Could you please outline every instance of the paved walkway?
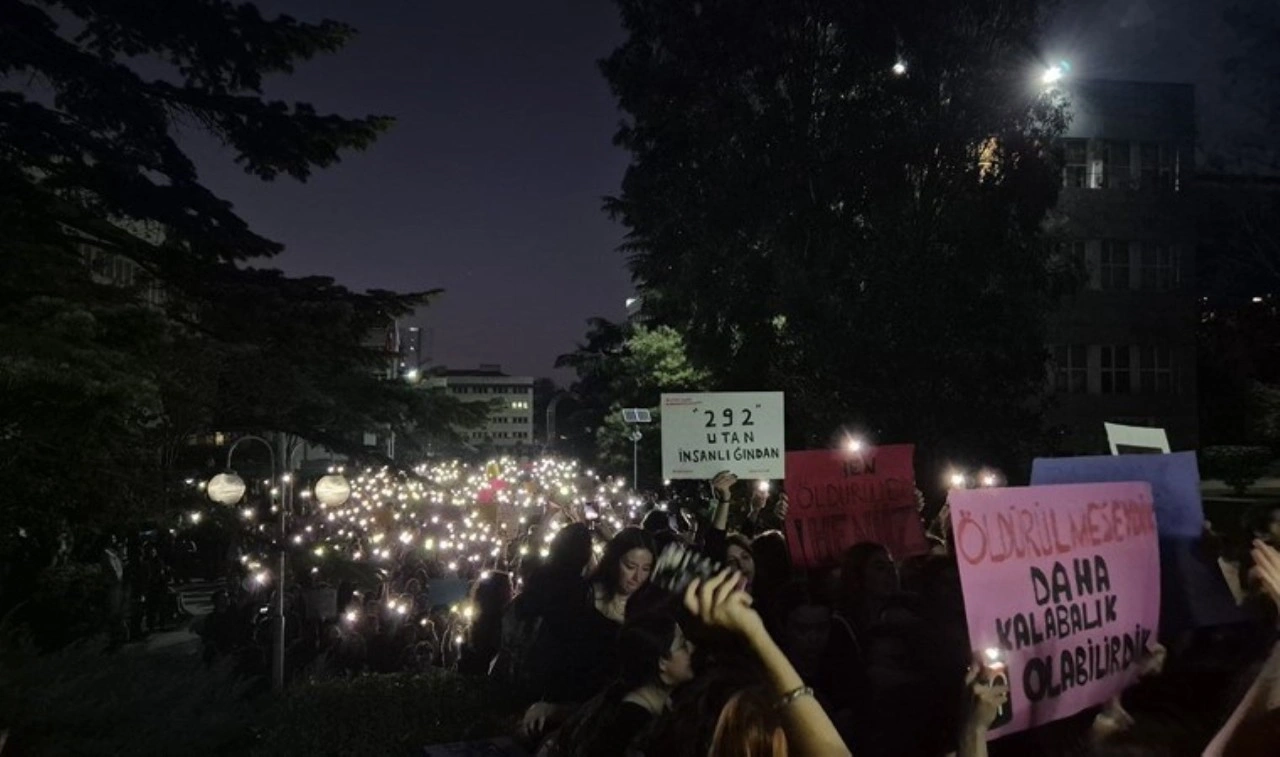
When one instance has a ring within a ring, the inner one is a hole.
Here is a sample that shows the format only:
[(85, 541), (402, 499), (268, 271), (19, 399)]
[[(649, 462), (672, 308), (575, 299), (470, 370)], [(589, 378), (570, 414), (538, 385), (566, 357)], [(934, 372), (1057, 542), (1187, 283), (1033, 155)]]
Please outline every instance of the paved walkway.
[(199, 653), (200, 638), (192, 629), (192, 624), (212, 612), (212, 594), (224, 585), (222, 581), (197, 581), (192, 583), (182, 584), (176, 587), (183, 600), (183, 605), (193, 615), (175, 628), (150, 634), (146, 639), (144, 645), (138, 645), (148, 652), (157, 651), (167, 651)]

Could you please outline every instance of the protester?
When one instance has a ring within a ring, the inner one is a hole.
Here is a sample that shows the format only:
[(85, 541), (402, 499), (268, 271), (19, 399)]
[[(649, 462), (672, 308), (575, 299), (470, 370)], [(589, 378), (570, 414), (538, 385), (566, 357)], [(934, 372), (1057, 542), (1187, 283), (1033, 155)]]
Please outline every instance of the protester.
[(502, 639), (498, 658), (493, 665), (493, 675), (522, 691), (532, 699), (548, 701), (557, 696), (555, 672), (559, 659), (573, 652), (565, 644), (585, 606), (588, 588), (585, 576), (592, 557), (591, 530), (584, 524), (570, 524), (559, 531), (552, 540), (546, 561), (529, 576), (524, 589), (506, 609), (502, 622)]
[(493, 659), (498, 655), (501, 644), (503, 612), (514, 595), (510, 575), (504, 572), (493, 572), (477, 581), (472, 588), (470, 606), (474, 615), (467, 632), (466, 640), (460, 652), (459, 672), (475, 675), (488, 675)]
[[(1221, 728), (1208, 757), (1280, 755), (1280, 646), (1274, 646), (1280, 609), (1280, 553), (1268, 544), (1271, 507), (1206, 535), (1199, 551), (1211, 565), (1215, 557), (1241, 580), (1236, 588), (1249, 624), (1192, 630), (1169, 652), (1152, 639), (1139, 663), (1140, 683), (1105, 702), (991, 741), (1004, 707), (1026, 705), (1025, 680), (1006, 680), (1001, 663), (972, 657), (960, 571), (945, 510), (930, 530), (936, 539), (899, 563), (886, 545), (867, 541), (846, 548), (837, 565), (793, 566), (787, 532), (760, 529), (762, 523), (780, 524), (787, 508), (785, 492), (773, 503), (758, 482), (742, 508), (736, 477), (724, 473), (712, 482), (717, 505), (650, 502), (627, 513), (596, 512), (574, 503), (534, 521), (477, 563), (452, 567), (409, 544), (390, 560), (375, 586), (339, 583), (337, 622), (311, 611), (310, 575), (299, 574), (286, 586), (288, 678), (444, 669), (501, 680), (522, 703), (521, 731), (549, 757), (564, 755), (838, 755), (853, 752), (862, 757), (1142, 756), (1199, 754)], [(251, 581), (213, 597), (214, 611), (200, 626), (206, 660), (233, 657), (245, 675), (269, 675), (273, 583)], [(689, 584), (650, 580), (661, 546), (677, 543), (725, 569), (696, 573)], [(119, 595), (139, 571), (152, 579), (165, 563), (139, 544), (125, 558), (100, 555), (109, 581), (118, 575)], [(146, 579), (138, 604), (160, 608), (160, 581)], [(702, 513), (696, 528), (671, 515), (684, 512)], [(471, 581), (468, 600), (454, 602), (461, 580)], [(163, 621), (144, 612), (149, 630)], [(1250, 551), (1239, 539), (1258, 536)]]
[[(739, 587), (743, 576), (727, 569), (708, 580), (693, 580), (684, 593), (684, 606), (707, 627), (728, 631), (743, 640), (762, 666), (773, 697), (773, 709), (780, 711), (786, 742), (797, 754), (831, 756), (851, 754), (832, 722), (782, 651), (768, 634), (760, 617), (751, 607), (751, 597)], [(757, 706), (751, 690), (744, 690), (737, 693), (720, 713), (710, 753), (714, 755), (741, 754), (742, 746), (756, 743), (777, 744), (777, 740), (765, 734), (765, 739), (750, 735), (756, 721), (741, 715), (738, 711), (763, 712), (769, 708)], [(787, 749), (776, 751), (746, 753), (787, 754)]]
[(672, 612), (654, 611), (629, 620), (623, 625), (617, 641), (618, 677), (599, 694), (583, 706), (561, 729), (544, 753), (566, 757), (622, 757), (638, 734), (656, 717), (668, 711), (672, 690), (693, 678), (692, 655), (693, 649)]
[(652, 540), (642, 529), (631, 527), (623, 530), (610, 540), (587, 585), (586, 604), (575, 601), (571, 592), (556, 611), (547, 614), (539, 640), (543, 655), (542, 664), (538, 666), (538, 688), (546, 693), (525, 715), (524, 725), (526, 733), (535, 736), (567, 717), (574, 707), (595, 695), (609, 678), (614, 665), (615, 643), (620, 625), (625, 621), (628, 600), (647, 583), (656, 557)]
[(739, 572), (746, 582), (745, 590), (751, 593), (756, 576), (756, 567), (752, 544), (748, 538), (739, 533), (731, 533), (726, 538), (727, 545), (726, 552), (726, 565)]
[(102, 554), (102, 565), (106, 580), (107, 591), (106, 602), (109, 637), (109, 649), (114, 650), (123, 645), (127, 639), (129, 632), (127, 618), (127, 588), (125, 584), (125, 571), (123, 562), (118, 551), (118, 543), (114, 535), (107, 537)]

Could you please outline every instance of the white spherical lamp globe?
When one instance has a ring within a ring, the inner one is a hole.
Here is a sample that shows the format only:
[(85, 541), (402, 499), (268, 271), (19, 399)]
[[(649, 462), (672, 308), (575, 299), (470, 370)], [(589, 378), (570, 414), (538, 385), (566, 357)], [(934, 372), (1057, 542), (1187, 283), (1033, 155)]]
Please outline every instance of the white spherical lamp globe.
[(208, 483), (206, 489), (208, 496), (213, 502), (225, 505), (233, 505), (237, 503), (243, 498), (246, 488), (245, 482), (235, 472), (226, 472), (214, 476)]
[(351, 493), (351, 486), (345, 477), (339, 474), (330, 474), (319, 479), (314, 486), (314, 495), (316, 500), (326, 506), (339, 506), (346, 503)]

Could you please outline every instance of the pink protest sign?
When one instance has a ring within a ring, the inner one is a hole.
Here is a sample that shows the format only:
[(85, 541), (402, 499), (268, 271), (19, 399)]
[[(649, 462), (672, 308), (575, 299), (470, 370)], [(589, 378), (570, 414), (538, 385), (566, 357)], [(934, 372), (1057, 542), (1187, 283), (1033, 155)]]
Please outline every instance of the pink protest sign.
[(989, 732), (994, 738), (1067, 717), (1110, 699), (1136, 680), (1138, 662), (1157, 633), (1160, 608), (1159, 545), (1149, 483), (1107, 483), (952, 491), (948, 498), (971, 643), (976, 650), (999, 649), (1005, 662), (1010, 686), (1009, 701)]

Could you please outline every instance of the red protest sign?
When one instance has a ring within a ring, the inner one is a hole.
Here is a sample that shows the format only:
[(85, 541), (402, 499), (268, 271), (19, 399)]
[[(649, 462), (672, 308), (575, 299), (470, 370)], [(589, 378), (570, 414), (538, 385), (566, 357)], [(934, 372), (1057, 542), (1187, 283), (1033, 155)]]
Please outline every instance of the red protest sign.
[(928, 546), (917, 511), (913, 462), (914, 445), (891, 445), (858, 450), (817, 450), (786, 453), (787, 476), (785, 488), (790, 502), (786, 527), (792, 562), (800, 568), (823, 567), (837, 564), (845, 548), (863, 542), (876, 542), (886, 546), (895, 559), (927, 552)]

